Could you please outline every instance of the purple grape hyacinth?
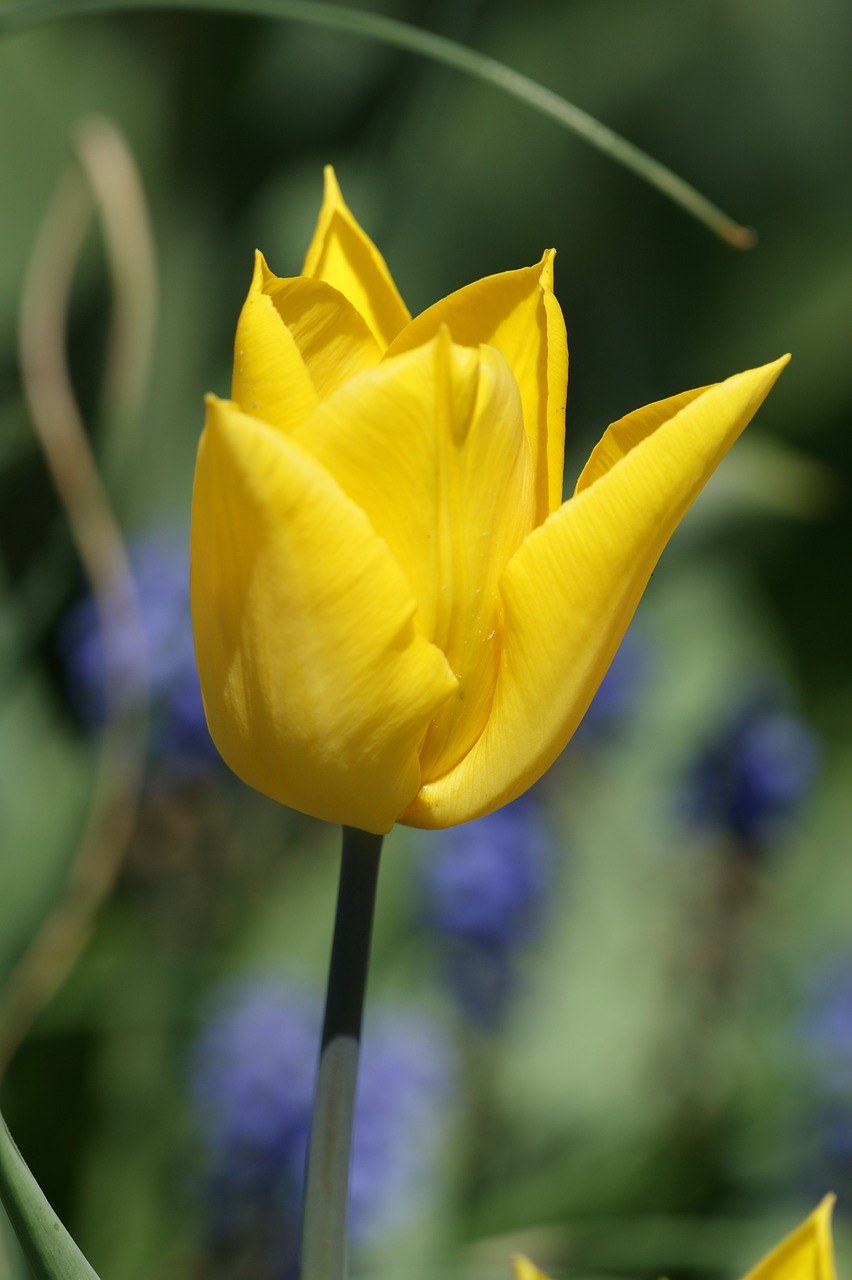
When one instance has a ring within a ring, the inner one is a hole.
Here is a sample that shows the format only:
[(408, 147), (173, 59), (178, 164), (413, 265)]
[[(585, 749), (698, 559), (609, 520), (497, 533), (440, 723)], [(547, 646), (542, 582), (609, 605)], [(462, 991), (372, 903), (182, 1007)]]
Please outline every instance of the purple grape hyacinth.
[(732, 837), (743, 849), (758, 855), (783, 831), (806, 798), (816, 778), (821, 753), (815, 733), (786, 707), (786, 699), (775, 689), (747, 695), (734, 708), (716, 736), (703, 747), (685, 777), (685, 806), (688, 817), (698, 826), (718, 830)]
[(539, 934), (544, 916), (552, 862), (549, 836), (539, 816), (537, 802), (528, 794), (485, 817), (441, 833), (439, 847), (423, 856), (422, 875), (424, 893), (423, 920), (427, 929), (445, 944), (449, 980), (462, 1009), (475, 1024), (491, 1028), (501, 1020), (515, 984), (515, 952)]
[[(254, 1278), (292, 1276), (298, 1252), (298, 1226), (319, 1045), (321, 1005), (305, 992), (269, 978), (233, 982), (221, 989), (192, 1053), (191, 1092), (203, 1154), (209, 1249), (220, 1264), (229, 1258), (235, 1276), (251, 1262)], [(450, 1051), (438, 1027), (422, 1016), (386, 1012), (367, 1018), (357, 1087), (350, 1194), (350, 1233), (355, 1247), (368, 1244), (403, 1224), (416, 1212), (419, 1195), (436, 1157), (452, 1100), (454, 1071)]]
[(163, 529), (137, 538), (130, 544), (129, 555), (145, 635), (141, 636), (118, 615), (112, 649), (106, 658), (94, 598), (87, 594), (70, 609), (60, 625), (59, 644), (65, 664), (70, 699), (83, 726), (97, 729), (105, 717), (106, 661), (112, 663), (110, 670), (129, 707), (139, 694), (138, 673), (143, 662), (151, 705), (152, 728), (151, 747), (154, 756), (174, 771), (192, 775), (209, 769), (219, 759), (206, 726), (196, 666), (189, 607), (189, 555), (185, 540)]
[(848, 1204), (852, 1181), (852, 957), (845, 955), (835, 959), (812, 978), (809, 987), (805, 1012), (797, 1028), (799, 1042), (806, 1051), (811, 1086), (810, 1107), (804, 1119), (807, 1127), (800, 1146), (808, 1153), (805, 1169), (809, 1189), (831, 1187), (841, 1194), (841, 1204)]

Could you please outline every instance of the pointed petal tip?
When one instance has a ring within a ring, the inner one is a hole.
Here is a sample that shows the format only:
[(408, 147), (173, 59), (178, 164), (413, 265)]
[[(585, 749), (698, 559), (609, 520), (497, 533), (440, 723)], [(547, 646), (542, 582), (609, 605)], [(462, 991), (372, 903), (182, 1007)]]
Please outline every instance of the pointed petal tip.
[(205, 428), (210, 428), (219, 436), (229, 438), (233, 436), (236, 426), (234, 415), (238, 415), (240, 419), (248, 417), (237, 403), (230, 399), (218, 396), (214, 393), (207, 393), (204, 398), (206, 412), (205, 423)]
[(792, 359), (792, 354), (788, 352), (783, 354), (775, 360), (769, 362), (763, 367), (767, 370), (771, 370), (776, 371), (776, 376), (789, 364)]
[(256, 248), (254, 252), (252, 277), (250, 287), (251, 291), (262, 291), (265, 280), (272, 274), (269, 268), (264, 255), (260, 249)]
[(324, 200), (344, 204), (341, 188), (337, 179), (335, 170), (333, 165), (329, 163), (323, 167), (324, 189)]
[(281, 279), (270, 267), (263, 252), (256, 248), (254, 253), (252, 277), (249, 292), (250, 294), (265, 293), (269, 292), (270, 288)]
[(768, 362), (749, 371), (750, 373), (758, 375), (765, 375), (774, 379), (778, 377), (783, 370), (790, 362), (792, 358), (791, 353), (785, 353), (776, 359)]
[[(747, 385), (753, 389), (753, 393), (761, 399), (765, 398), (791, 359), (791, 355), (787, 353), (777, 359), (734, 375), (725, 381), (729, 383), (739, 382)], [(720, 386), (726, 385), (721, 382)]]
[(426, 346), (432, 345), (436, 349), (443, 351), (447, 351), (453, 346), (453, 339), (449, 325), (443, 320), (438, 327), (437, 331), (434, 338), (431, 343), (427, 342)]
[(554, 282), (554, 264), (556, 253), (555, 248), (549, 248), (544, 251), (541, 258), (534, 268), (538, 273), (538, 281), (541, 288), (553, 294)]
[(825, 1194), (818, 1207), (818, 1212), (830, 1219), (837, 1202), (837, 1195), (833, 1191)]

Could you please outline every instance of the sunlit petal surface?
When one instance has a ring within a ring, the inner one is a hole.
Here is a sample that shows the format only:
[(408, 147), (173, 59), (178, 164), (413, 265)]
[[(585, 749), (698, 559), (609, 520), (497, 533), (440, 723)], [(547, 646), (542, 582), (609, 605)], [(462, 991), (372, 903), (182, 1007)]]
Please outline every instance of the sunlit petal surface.
[(262, 792), (312, 815), (385, 832), (420, 785), (418, 750), (430, 720), (457, 685), (441, 652), (415, 629), (416, 601), (402, 571), (363, 513), (319, 464), (295, 443), (225, 402), (211, 400), (196, 473), (192, 531), (192, 598), (198, 662), (211, 734), (225, 760), (238, 775)]
[(436, 339), (347, 383), (306, 421), (294, 437), (332, 474), (349, 497), (367, 514), (374, 529), (386, 542), (406, 576), (418, 603), (417, 630), (444, 653), (459, 682), (455, 693), (430, 726), (420, 757), (424, 778), (439, 776), (461, 758), (480, 734), (490, 711), (500, 652), (500, 613), (497, 586), (504, 567), (531, 527), (532, 504), (529, 448), (523, 428), (519, 395), (508, 365), (494, 348), (471, 349), (452, 344), (445, 329)]

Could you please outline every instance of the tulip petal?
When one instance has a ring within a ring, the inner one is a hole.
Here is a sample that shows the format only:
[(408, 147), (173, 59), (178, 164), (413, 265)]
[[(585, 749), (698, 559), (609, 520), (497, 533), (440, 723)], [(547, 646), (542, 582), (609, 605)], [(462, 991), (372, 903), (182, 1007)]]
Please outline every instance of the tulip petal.
[(575, 487), (576, 494), (589, 487), (648, 436), (707, 391), (709, 387), (701, 387), (665, 399), (632, 412), (609, 426), (589, 457)]
[(424, 778), (441, 774), (459, 760), (480, 734), (490, 711), (499, 657), (499, 578), (508, 561), (532, 526), (532, 496), (529, 484), (529, 447), (524, 433), (519, 393), (506, 360), (492, 347), (473, 349), (453, 345), (445, 328), (435, 339), (352, 380), (317, 408), (293, 437), (333, 476), (347, 495), (364, 511), (406, 575), (418, 602), (417, 629), (441, 649), (459, 680), (456, 696), (433, 720), (420, 758)]
[(512, 1260), (514, 1280), (548, 1280), (548, 1277), (526, 1257), (518, 1254), (513, 1256)]
[(296, 443), (228, 403), (211, 399), (197, 464), (192, 519), (192, 609), (199, 671), (210, 732), (226, 763), (248, 784), (275, 799), (314, 816), (378, 833), (386, 832), (420, 786), (419, 748), (430, 720), (457, 685), (442, 653), (414, 629), (415, 598), (387, 547), (331, 477)]
[(378, 363), (382, 352), (367, 323), (343, 294), (325, 282), (304, 277), (278, 278), (266, 268), (265, 290), (300, 352), (319, 397), (323, 398), (356, 374)]
[(573, 734), (610, 663), (667, 540), (722, 457), (753, 416), (786, 363), (788, 358), (738, 375), (686, 399), (677, 412), (642, 438), (644, 427), (659, 420), (659, 405), (644, 409), (618, 425), (615, 439), (640, 441), (618, 461), (612, 438), (597, 457), (610, 457), (612, 464), (528, 536), (507, 566), (500, 584), (504, 621), (501, 663), (491, 716), (479, 740), (459, 765), (438, 781), (427, 783), (402, 820), (416, 826), (443, 827), (485, 814), (518, 796), (543, 774)]
[(567, 342), (561, 309), (553, 293), (553, 250), (549, 250), (535, 266), (486, 277), (446, 297), (416, 317), (401, 333), (387, 352), (391, 356), (415, 348), (433, 337), (443, 323), (447, 325), (454, 341), (467, 346), (492, 345), (502, 352), (512, 369), (520, 390), (526, 430), (531, 445), (536, 497), (536, 525), (562, 502), (566, 396), (568, 365)]
[(232, 398), (243, 410), (287, 431), (305, 418), (317, 402), (354, 375), (378, 363), (382, 353), (366, 322), (343, 295), (324, 282), (305, 278), (277, 278), (258, 251), (251, 287), (238, 324)]
[(745, 1276), (743, 1280), (836, 1280), (836, 1273), (831, 1228), (831, 1220), (835, 1199), (834, 1195), (827, 1195), (813, 1213)]
[[(760, 1262), (746, 1274), (743, 1280), (837, 1280), (831, 1228), (831, 1220), (835, 1199), (834, 1194), (828, 1194), (815, 1211)], [(547, 1280), (546, 1276), (524, 1255), (514, 1255), (513, 1262), (514, 1280)]]
[(325, 184), (323, 201), (316, 229), (305, 259), (301, 274), (327, 283), (344, 295), (365, 320), (383, 351), (410, 320), (410, 315), (398, 291), (382, 255), (360, 226), (344, 201), (332, 167), (328, 165), (324, 171)]
[(285, 326), (265, 287), (268, 269), (260, 252), (255, 255), (254, 271), (248, 294), (239, 318), (235, 339), (232, 399), (242, 410), (286, 432), (308, 415), (318, 402), (317, 391), (294, 339)]

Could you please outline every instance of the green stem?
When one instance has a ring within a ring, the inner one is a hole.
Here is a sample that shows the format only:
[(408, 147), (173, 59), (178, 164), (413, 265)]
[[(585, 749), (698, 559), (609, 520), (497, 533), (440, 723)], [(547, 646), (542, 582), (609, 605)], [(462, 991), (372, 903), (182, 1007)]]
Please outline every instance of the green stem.
[(409, 25), (397, 19), (316, 0), (33, 0), (26, 4), (11, 5), (0, 13), (0, 37), (60, 19), (102, 13), (164, 9), (235, 13), (292, 20), (371, 39), (423, 56), (491, 85), (549, 117), (637, 175), (714, 232), (731, 247), (747, 250), (757, 241), (754, 232), (736, 222), (674, 172), (568, 100), (495, 59), (438, 34)]
[(4, 1121), (0, 1115), (0, 1197), (36, 1280), (98, 1280), (97, 1276), (54, 1212), (14, 1142)]
[(382, 837), (344, 827), (341, 869), (319, 1065), (308, 1156), (302, 1234), (301, 1280), (343, 1280), (346, 1269), (346, 1226), (350, 1156), (361, 1029)]

